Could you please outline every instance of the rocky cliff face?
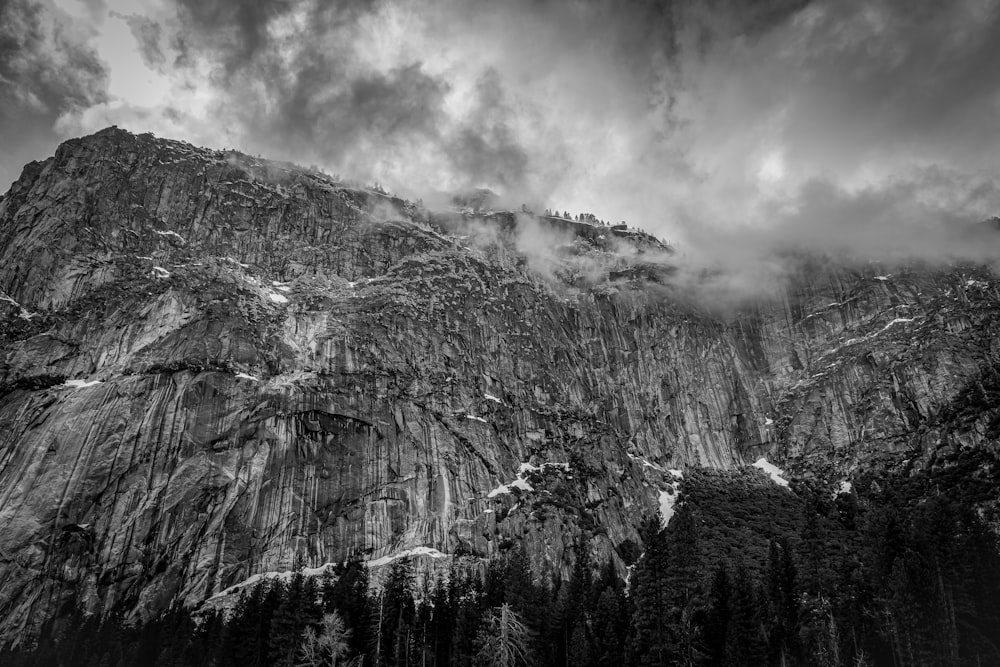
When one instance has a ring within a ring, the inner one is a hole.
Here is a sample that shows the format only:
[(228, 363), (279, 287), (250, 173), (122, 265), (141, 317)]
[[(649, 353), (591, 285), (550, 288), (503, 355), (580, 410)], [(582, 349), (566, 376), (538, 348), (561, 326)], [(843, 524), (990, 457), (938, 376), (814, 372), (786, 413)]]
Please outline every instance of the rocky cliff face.
[(7, 636), (28, 630), (72, 597), (94, 612), (118, 604), (150, 616), (178, 598), (193, 605), (260, 572), (287, 570), (299, 554), (312, 566), (358, 555), (377, 564), (412, 550), (429, 561), (494, 555), (520, 540), (540, 571), (565, 570), (577, 535), (588, 534), (597, 559), (616, 559), (643, 514), (653, 512), (674, 479), (670, 469), (743, 466), (764, 455), (797, 476), (834, 483), (861, 467), (930, 461), (943, 449), (977, 446), (994, 436), (992, 416), (1000, 295), (996, 278), (983, 269), (956, 267), (946, 270), (813, 267), (782, 296), (724, 318), (683, 299), (669, 287), (669, 250), (643, 234), (504, 213), (431, 214), (410, 204), (294, 167), (112, 129), (62, 145), (53, 159), (31, 164), (0, 202), (0, 577), (0, 628)]

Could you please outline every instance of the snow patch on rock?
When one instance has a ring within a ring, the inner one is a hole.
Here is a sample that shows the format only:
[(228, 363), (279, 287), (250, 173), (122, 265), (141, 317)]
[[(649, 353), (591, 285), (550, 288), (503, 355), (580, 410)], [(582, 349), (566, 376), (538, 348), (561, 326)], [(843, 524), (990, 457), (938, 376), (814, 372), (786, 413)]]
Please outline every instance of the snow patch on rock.
[(72, 379), (70, 380), (66, 380), (63, 386), (76, 389), (89, 387), (104, 383), (100, 380), (89, 381), (81, 379)]
[(249, 380), (259, 382), (259, 378), (249, 374), (243, 372), (239, 372), (235, 374), (236, 378)]
[[(286, 571), (271, 571), (255, 574), (242, 581), (232, 585), (208, 598), (209, 601), (224, 597), (238, 592), (245, 588), (251, 587), (264, 580), (276, 580), (289, 582), (294, 574), (294, 570)], [(322, 566), (313, 568), (302, 568), (303, 575), (307, 577), (315, 577), (324, 575), (328, 569), (336, 567), (338, 563), (327, 563)]]
[(487, 498), (494, 498), (500, 495), (509, 494), (516, 488), (526, 491), (534, 491), (534, 489), (525, 477), (526, 473), (537, 472), (543, 472), (546, 468), (553, 467), (558, 468), (568, 473), (571, 465), (567, 462), (545, 462), (540, 465), (535, 465), (529, 462), (522, 462), (518, 468), (517, 477), (512, 481), (506, 484), (502, 484), (488, 493)]
[(520, 477), (507, 484), (502, 484), (489, 492), (486, 498), (494, 498), (498, 496), (512, 493), (512, 489), (516, 488), (530, 492), (534, 490), (528, 481)]
[(785, 472), (776, 466), (768, 462), (765, 457), (761, 457), (751, 465), (762, 470), (769, 475), (772, 480), (777, 484), (784, 487), (789, 487), (789, 482), (781, 476)]
[(268, 293), (268, 297), (273, 303), (280, 304), (286, 304), (290, 301), (286, 296), (279, 294), (275, 292)]
[(165, 231), (157, 230), (153, 230), (157, 235), (164, 236), (175, 237), (180, 243), (185, 244), (186, 242), (182, 236), (176, 232), (169, 230)]
[[(894, 318), (881, 329), (880, 330), (866, 335), (860, 338), (853, 337), (843, 342), (837, 349), (866, 341), (878, 336), (897, 324), (909, 323), (916, 320), (913, 318)], [(827, 353), (831, 353), (837, 350), (831, 350)]]
[(913, 322), (915, 318), (895, 318), (883, 327), (878, 333), (881, 333), (887, 330), (891, 327), (897, 324)]
[(644, 458), (633, 454), (629, 452), (626, 452), (628, 457), (632, 459), (640, 462), (643, 467), (648, 467), (661, 472), (666, 472), (666, 470), (660, 466), (655, 464)]
[(424, 546), (420, 546), (410, 549), (404, 550), (394, 554), (376, 559), (367, 561), (366, 564), (369, 568), (380, 567), (388, 564), (398, 559), (407, 557), (418, 556), (427, 556), (433, 558), (444, 558), (448, 555), (436, 549)]
[(666, 528), (670, 520), (675, 513), (674, 507), (678, 499), (678, 493), (671, 484), (668, 490), (659, 491), (659, 511), (662, 528)]
[[(237, 593), (243, 589), (254, 585), (263, 580), (279, 580), (288, 583), (294, 574), (292, 570), (285, 571), (271, 571), (255, 574), (242, 581), (232, 585), (210, 597), (209, 601)], [(411, 549), (407, 549), (394, 554), (365, 562), (366, 566), (370, 568), (383, 566), (401, 558), (413, 556), (427, 556), (433, 558), (444, 558), (448, 555), (436, 549), (424, 546), (419, 546)], [(301, 569), (305, 577), (315, 577), (322, 576), (329, 570), (341, 564), (331, 562), (318, 567)]]
[(19, 309), (19, 316), (23, 319), (30, 320), (38, 314), (27, 310), (11, 297), (3, 292), (0, 292), (0, 301), (5, 301), (10, 303)]
[(554, 467), (562, 469), (565, 472), (569, 472), (570, 468), (570, 464), (567, 462), (545, 462), (538, 466), (534, 465), (529, 462), (524, 462), (519, 465), (518, 472), (518, 477), (522, 476), (527, 472), (541, 472), (550, 467)]

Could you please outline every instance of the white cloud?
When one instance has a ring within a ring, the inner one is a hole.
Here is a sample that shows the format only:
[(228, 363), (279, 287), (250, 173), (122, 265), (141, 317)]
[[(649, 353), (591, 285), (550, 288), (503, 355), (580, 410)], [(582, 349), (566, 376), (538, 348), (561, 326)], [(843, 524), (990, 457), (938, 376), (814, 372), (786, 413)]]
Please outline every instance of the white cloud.
[[(91, 3), (57, 0), (72, 21), (76, 38), (90, 43), (109, 70), (100, 95), (75, 95), (76, 103), (60, 106), (56, 128), (64, 137), (94, 131), (108, 124), (320, 166), (352, 178), (376, 180), (411, 198), (472, 185), (506, 189), (510, 199), (632, 222), (682, 245), (692, 273), (718, 266), (730, 267), (725, 283), (779, 284), (786, 269), (774, 254), (789, 247), (871, 255), (901, 250), (927, 257), (965, 252), (933, 225), (974, 220), (1000, 211), (1000, 195), (991, 185), (1000, 166), (1000, 19), (997, 0), (950, 3), (845, 0), (757, 3), (672, 3), (669, 16), (658, 3), (562, 2), (429, 0), (329, 6), (315, 1), (250, 6), (154, 0)], [(40, 88), (19, 87), (27, 107), (51, 105)], [(54, 63), (69, 61), (66, 49), (50, 39), (46, 46)], [(126, 22), (145, 16), (148, 33)]]

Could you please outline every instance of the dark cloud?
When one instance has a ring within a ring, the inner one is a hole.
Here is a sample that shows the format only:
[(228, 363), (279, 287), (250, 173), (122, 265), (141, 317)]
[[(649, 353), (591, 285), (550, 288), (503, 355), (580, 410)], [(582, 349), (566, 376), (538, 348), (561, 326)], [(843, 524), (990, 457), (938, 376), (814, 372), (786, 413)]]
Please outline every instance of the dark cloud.
[(817, 17), (808, 30), (808, 36), (837, 36), (819, 43), (825, 47), (803, 53), (800, 66), (810, 79), (797, 78), (794, 97), (783, 96), (792, 104), (787, 133), (792, 150), (808, 159), (822, 158), (833, 164), (852, 159), (847, 151), (866, 157), (873, 151), (918, 152), (926, 161), (963, 160), (981, 151), (983, 139), (991, 144), (1000, 124), (996, 99), (1000, 84), (1000, 16), (995, 7), (979, 16), (970, 15), (967, 3), (911, 3), (876, 3), (866, 16), (863, 12), (845, 13), (841, 7)]
[[(143, 61), (164, 78), (132, 93), (127, 78), (145, 81), (148, 73), (118, 65), (112, 87), (124, 98), (108, 104), (101, 94), (100, 63), (55, 67), (46, 52), (68, 54), (86, 42), (75, 38), (58, 47), (58, 30), (32, 19), (35, 5), (22, 0), (0, 6), (14, 17), (0, 25), (0, 80), (14, 118), (31, 104), (60, 111), (66, 133), (89, 131), (111, 123), (323, 166), (351, 178), (377, 181), (408, 197), (487, 186), (512, 201), (586, 212), (639, 225), (684, 247), (693, 277), (708, 267), (721, 283), (782, 274), (778, 257), (805, 250), (873, 258), (909, 254), (921, 257), (983, 256), (955, 230), (1000, 211), (1000, 197), (994, 185), (1000, 162), (1000, 0), (757, 0), (406, 0), (304, 1), (151, 0), (146, 15), (126, 17)], [(92, 0), (91, 14), (100, 15), (101, 0)]]
[(240, 68), (260, 50), (267, 47), (268, 38), (266, 28), (270, 21), (289, 12), (295, 4), (292, 0), (175, 0), (183, 15), (187, 31), (180, 38), (180, 44), (185, 45), (192, 41), (196, 47), (211, 48), (220, 58), (224, 66), (230, 70)]
[(140, 54), (147, 65), (152, 68), (161, 67), (167, 62), (161, 45), (163, 34), (162, 24), (151, 18), (136, 14), (121, 16), (129, 27), (139, 47)]
[(892, 183), (851, 191), (829, 180), (812, 179), (804, 183), (792, 198), (768, 204), (767, 223), (707, 225), (695, 217), (684, 222), (686, 238), (679, 271), (672, 276), (676, 284), (717, 305), (730, 306), (779, 292), (794, 274), (818, 254), (841, 264), (874, 262), (887, 267), (916, 260), (933, 264), (978, 262), (1000, 267), (1000, 233), (982, 222), (993, 216), (1000, 201), (1000, 188), (995, 181), (932, 167)]
[[(357, 177), (371, 177), (373, 169), (367, 162), (366, 154), (374, 156), (378, 152), (395, 152), (421, 141), (437, 142), (439, 131), (436, 121), (439, 117), (443, 84), (423, 72), (418, 63), (384, 72), (368, 71), (349, 75), (346, 63), (331, 61), (321, 53), (307, 53), (296, 59), (296, 65), (286, 71), (274, 62), (262, 63), (260, 69), (281, 70), (264, 85), (250, 86), (241, 91), (242, 76), (237, 79), (230, 99), (234, 102), (233, 115), (240, 119), (247, 131), (261, 138), (261, 143), (279, 151), (292, 147), (297, 154), (341, 165), (358, 173)], [(244, 76), (254, 76), (255, 69)]]
[(398, 154), (422, 142), (438, 143), (440, 129), (438, 125), (446, 84), (428, 75), (417, 61), (384, 69), (366, 66), (359, 57), (351, 33), (359, 30), (358, 22), (365, 13), (357, 6), (334, 8), (323, 6), (312, 9), (303, 20), (308, 36), (297, 35), (290, 42), (280, 37), (263, 39), (261, 26), (244, 25), (240, 30), (256, 35), (252, 57), (245, 57), (236, 65), (238, 54), (226, 54), (223, 59), (230, 67), (218, 84), (225, 91), (224, 110), (265, 151), (290, 152), (304, 161), (332, 164), (359, 178), (371, 178), (375, 170), (370, 160), (382, 154)]
[(26, 0), (7, 0), (0, 4), (0, 93), (0, 99), (6, 100), (5, 106), (15, 105), (33, 107), (42, 112), (60, 111), (72, 107), (83, 107), (103, 100), (107, 74), (106, 67), (68, 24), (52, 14), (42, 5)]
[[(366, 38), (378, 39), (365, 24), (379, 18), (379, 12), (396, 11), (391, 3), (356, 2), (293, 7), (284, 1), (249, 8), (241, 4), (181, 2), (180, 7), (185, 26), (185, 58), (207, 55), (220, 65), (214, 83), (224, 93), (219, 110), (231, 116), (254, 150), (285, 155), (306, 162), (319, 162), (357, 178), (375, 179), (415, 156), (446, 175), (447, 184), (457, 189), (481, 185), (504, 190), (527, 190), (532, 171), (529, 152), (508, 122), (516, 115), (508, 103), (500, 73), (485, 66), (461, 103), (463, 110), (460, 119), (446, 109), (448, 95), (455, 91), (445, 73), (429, 71), (416, 53), (392, 63), (373, 63)], [(297, 27), (293, 39), (273, 28), (275, 21), (294, 22)], [(409, 184), (397, 182), (390, 184), (405, 191)]]
[(501, 78), (495, 69), (488, 69), (477, 82), (475, 89), (475, 107), (469, 118), (448, 141), (446, 151), (457, 171), (467, 175), (470, 182), (478, 184), (498, 184), (508, 191), (519, 190), (522, 195), (526, 185), (523, 181), (525, 174), (529, 173), (529, 157), (525, 149), (514, 135), (508, 123), (513, 113), (505, 98)]
[(29, 161), (42, 158), (51, 153), (59, 139), (52, 126), (61, 113), (99, 103), (105, 99), (107, 70), (81, 35), (76, 33), (70, 23), (44, 5), (26, 0), (2, 0), (0, 4), (0, 145), (4, 146), (0, 160), (0, 189), (6, 190), (7, 185), (18, 177), (22, 166)]

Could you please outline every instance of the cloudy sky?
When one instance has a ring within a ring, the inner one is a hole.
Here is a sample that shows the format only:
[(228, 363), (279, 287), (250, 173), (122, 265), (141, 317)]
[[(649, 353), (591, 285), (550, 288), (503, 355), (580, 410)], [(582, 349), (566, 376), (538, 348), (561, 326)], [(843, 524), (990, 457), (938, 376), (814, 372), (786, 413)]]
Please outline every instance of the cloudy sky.
[(420, 198), (470, 187), (490, 187), (514, 201), (625, 220), (722, 262), (774, 244), (842, 249), (874, 258), (901, 251), (928, 257), (974, 254), (979, 245), (954, 244), (955, 226), (1000, 214), (1000, 0), (760, 0), (348, 0), (0, 0), (0, 189), (16, 179), (24, 162), (49, 156), (59, 141), (112, 125), (316, 166), (359, 180), (378, 181), (401, 195)]

